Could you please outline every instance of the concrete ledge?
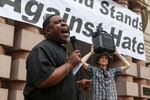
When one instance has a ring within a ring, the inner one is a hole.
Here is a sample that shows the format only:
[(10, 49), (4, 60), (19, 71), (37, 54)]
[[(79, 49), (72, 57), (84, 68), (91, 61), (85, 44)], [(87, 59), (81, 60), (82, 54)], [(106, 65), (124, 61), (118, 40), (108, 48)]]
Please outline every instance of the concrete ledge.
[(23, 91), (21, 90), (9, 90), (9, 98), (8, 96), (9, 99), (7, 100), (24, 100)]
[(122, 81), (124, 82), (117, 82), (117, 85), (116, 83), (117, 86), (116, 85), (117, 88), (118, 97), (119, 96), (131, 96), (138, 97), (138, 84), (133, 82), (126, 82)]
[(14, 32), (14, 26), (8, 25), (9, 24), (0, 23), (0, 44), (1, 44), (11, 47), (13, 46)]
[(23, 29), (21, 30), (17, 33), (16, 32), (14, 43), (14, 50), (25, 50), (29, 51), (37, 44), (44, 39), (44, 36), (40, 34), (34, 33), (30, 31), (24, 30)]
[(130, 62), (131, 66), (130, 68), (125, 71), (126, 76), (127, 75), (130, 75), (136, 77), (137, 77), (137, 64), (135, 63)]
[(118, 97), (118, 100), (135, 100), (134, 97), (130, 97), (122, 96), (123, 97)]
[(150, 80), (150, 68), (144, 66), (138, 65), (138, 77), (141, 78)]
[(16, 59), (12, 60), (12, 64), (11, 73), (11, 77), (10, 75), (11, 80), (20, 80), (25, 81), (26, 79), (26, 60), (22, 59)]
[(8, 91), (9, 90), (5, 89), (0, 88), (0, 100), (7, 100), (8, 96)]
[(0, 73), (0, 77), (3, 78), (10, 78), (11, 62), (11, 57), (9, 56), (4, 55), (0, 55), (0, 63), (1, 61), (0, 66), (0, 70), (1, 68)]

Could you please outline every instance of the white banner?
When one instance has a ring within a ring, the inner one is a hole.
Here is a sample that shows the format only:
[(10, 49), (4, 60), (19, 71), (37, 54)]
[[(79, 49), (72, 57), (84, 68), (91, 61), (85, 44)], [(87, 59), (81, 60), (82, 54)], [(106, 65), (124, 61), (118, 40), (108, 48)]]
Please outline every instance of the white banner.
[(71, 32), (71, 36), (75, 35), (77, 39), (88, 43), (92, 43), (91, 39), (91, 35), (96, 29), (97, 28), (101, 27), (109, 33), (114, 33), (114, 37), (116, 45), (119, 50), (122, 54), (125, 54), (141, 60), (145, 60), (144, 40), (143, 37), (142, 26), (141, 17), (126, 8), (123, 7), (110, 0), (0, 0), (0, 16), (6, 17), (11, 19), (16, 20), (35, 25), (39, 27), (42, 27), (43, 20), (43, 16), (46, 14), (57, 14), (62, 16), (67, 22), (70, 28)]

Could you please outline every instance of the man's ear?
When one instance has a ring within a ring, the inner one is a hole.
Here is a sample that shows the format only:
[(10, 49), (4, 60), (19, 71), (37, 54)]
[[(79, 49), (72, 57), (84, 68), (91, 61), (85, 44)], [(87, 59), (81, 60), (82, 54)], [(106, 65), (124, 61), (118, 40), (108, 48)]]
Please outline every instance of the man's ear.
[(45, 27), (44, 30), (45, 33), (48, 33), (49, 31), (48, 27)]
[(54, 31), (49, 27), (45, 27), (44, 32), (44, 33), (46, 37), (50, 37), (53, 36), (52, 32)]

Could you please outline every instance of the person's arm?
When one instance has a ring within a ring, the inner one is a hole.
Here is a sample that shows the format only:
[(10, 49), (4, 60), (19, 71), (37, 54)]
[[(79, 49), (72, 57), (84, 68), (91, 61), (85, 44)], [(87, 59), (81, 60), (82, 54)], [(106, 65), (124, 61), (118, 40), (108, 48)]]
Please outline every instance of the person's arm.
[(90, 56), (94, 54), (93, 48), (93, 44), (91, 47), (91, 51), (88, 53), (83, 57), (82, 58), (81, 60), (83, 65), (83, 67), (86, 71), (88, 69), (88, 65), (90, 64), (86, 63)]
[(76, 82), (78, 86), (84, 88), (82, 89), (87, 89), (91, 87), (92, 83), (92, 80), (90, 79), (81, 79), (83, 80), (76, 81)]
[(57, 84), (63, 79), (64, 79), (64, 78), (69, 72), (70, 71), (79, 64), (81, 59), (80, 56), (81, 56), (79, 50), (76, 50), (76, 51), (72, 53), (72, 54), (69, 58), (67, 62), (67, 63), (64, 64), (55, 69), (53, 73), (45, 80), (41, 82), (40, 81), (39, 88), (44, 88), (53, 86)]
[(119, 53), (118, 53), (117, 49), (115, 53), (119, 58), (125, 65), (120, 68), (123, 70), (125, 70), (129, 68), (130, 66), (130, 64), (125, 57), (124, 57)]

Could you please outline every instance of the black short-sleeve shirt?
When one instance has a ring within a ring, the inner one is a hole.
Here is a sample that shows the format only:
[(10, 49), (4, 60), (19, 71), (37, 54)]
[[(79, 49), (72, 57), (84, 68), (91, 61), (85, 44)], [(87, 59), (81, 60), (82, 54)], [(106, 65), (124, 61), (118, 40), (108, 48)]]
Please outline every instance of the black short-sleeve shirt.
[(66, 48), (62, 45), (58, 44), (55, 42), (51, 40), (46, 39), (34, 47), (30, 53), (28, 57), (26, 62), (27, 76), (26, 85), (24, 89), (24, 92), (25, 100), (78, 100), (76, 84), (75, 80), (75, 76), (71, 72), (58, 84), (54, 86), (47, 88), (38, 88), (38, 83), (46, 79), (52, 74), (55, 69), (66, 62), (67, 58)]

